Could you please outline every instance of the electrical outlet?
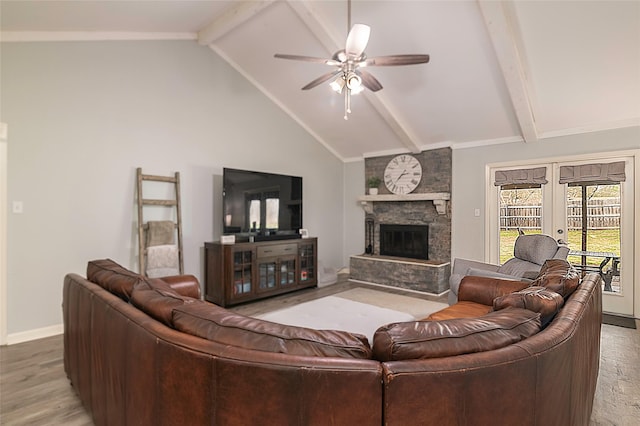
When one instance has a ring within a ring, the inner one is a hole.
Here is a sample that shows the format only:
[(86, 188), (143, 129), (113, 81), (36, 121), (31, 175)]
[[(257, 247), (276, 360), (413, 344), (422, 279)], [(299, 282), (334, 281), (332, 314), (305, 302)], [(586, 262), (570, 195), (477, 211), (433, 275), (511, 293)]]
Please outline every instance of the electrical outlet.
[(23, 213), (23, 202), (21, 201), (13, 201), (12, 208), (12, 212), (15, 214), (19, 214)]

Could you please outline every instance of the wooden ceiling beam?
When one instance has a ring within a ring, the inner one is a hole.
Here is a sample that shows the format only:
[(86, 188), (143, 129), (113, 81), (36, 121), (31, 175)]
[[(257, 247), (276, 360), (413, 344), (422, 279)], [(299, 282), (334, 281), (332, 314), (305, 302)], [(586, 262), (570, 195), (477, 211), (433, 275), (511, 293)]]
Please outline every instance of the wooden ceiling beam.
[(524, 142), (533, 142), (538, 141), (539, 137), (535, 119), (533, 103), (533, 96), (530, 83), (528, 79), (528, 68), (525, 63), (521, 37), (517, 19), (512, 1), (478, 0), (479, 6), (505, 80), (521, 131)]
[(213, 21), (208, 24), (205, 28), (198, 32), (198, 42), (202, 45), (209, 45), (213, 43), (218, 39), (231, 31), (238, 26), (252, 18), (266, 8), (273, 4), (275, 0), (239, 2), (234, 6), (227, 9), (223, 14)]

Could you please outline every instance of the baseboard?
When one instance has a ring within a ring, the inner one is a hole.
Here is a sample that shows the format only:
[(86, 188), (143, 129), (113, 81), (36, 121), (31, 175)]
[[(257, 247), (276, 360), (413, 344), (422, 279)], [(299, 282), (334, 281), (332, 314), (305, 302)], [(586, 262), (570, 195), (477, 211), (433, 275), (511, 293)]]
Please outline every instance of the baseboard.
[(26, 342), (39, 339), (53, 336), (62, 334), (64, 331), (63, 324), (59, 324), (55, 325), (16, 333), (8, 334), (7, 337), (7, 344), (10, 345)]

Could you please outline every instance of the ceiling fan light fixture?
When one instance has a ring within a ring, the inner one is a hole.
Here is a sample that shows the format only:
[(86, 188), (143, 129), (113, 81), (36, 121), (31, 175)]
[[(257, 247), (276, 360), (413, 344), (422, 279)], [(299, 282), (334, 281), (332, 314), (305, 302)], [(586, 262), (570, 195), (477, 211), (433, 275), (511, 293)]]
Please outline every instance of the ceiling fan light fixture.
[(340, 94), (346, 85), (344, 76), (341, 74), (334, 80), (330, 83), (330, 87), (336, 92)]
[(346, 83), (347, 88), (354, 94), (360, 93), (363, 89), (362, 81), (361, 77), (353, 72), (349, 72), (345, 77)]

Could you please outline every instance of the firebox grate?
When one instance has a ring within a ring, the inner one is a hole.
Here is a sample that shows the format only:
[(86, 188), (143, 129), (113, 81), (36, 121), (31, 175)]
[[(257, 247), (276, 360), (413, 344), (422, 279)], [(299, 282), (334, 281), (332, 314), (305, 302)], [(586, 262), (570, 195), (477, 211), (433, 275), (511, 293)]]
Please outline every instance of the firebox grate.
[(380, 255), (417, 259), (428, 260), (428, 225), (409, 225), (387, 224), (380, 224)]

